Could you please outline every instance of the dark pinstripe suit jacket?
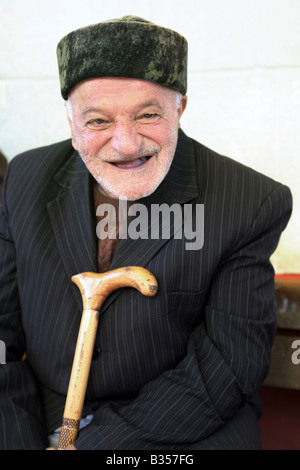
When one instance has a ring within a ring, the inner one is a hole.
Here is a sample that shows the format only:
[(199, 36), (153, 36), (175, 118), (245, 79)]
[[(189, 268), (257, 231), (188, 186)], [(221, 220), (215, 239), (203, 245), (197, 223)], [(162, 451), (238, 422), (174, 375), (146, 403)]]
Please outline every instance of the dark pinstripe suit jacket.
[[(144, 266), (156, 276), (159, 286), (158, 294), (151, 298), (142, 296), (136, 289), (127, 288), (115, 291), (103, 306), (89, 381), (85, 411), (94, 413), (93, 423), (80, 432), (76, 445), (79, 449), (253, 449), (260, 447), (255, 407), (257, 391), (268, 371), (270, 351), (275, 325), (273, 271), (269, 259), (290, 216), (292, 202), (288, 188), (230, 159), (219, 155), (190, 139), (180, 132), (177, 151), (169, 173), (156, 192), (142, 201), (149, 206), (153, 203), (205, 204), (204, 245), (200, 251), (185, 250), (185, 239), (122, 240), (110, 269), (128, 265)], [(0, 366), (0, 449), (45, 448), (47, 432), (60, 425), (82, 308), (79, 290), (69, 279), (78, 272), (97, 271), (97, 244), (91, 198), (90, 177), (78, 154), (73, 151), (70, 140), (61, 143), (28, 152), (12, 160), (6, 175), (0, 221), (0, 338), (7, 344), (7, 364)], [(28, 362), (19, 362), (25, 349), (28, 356)]]

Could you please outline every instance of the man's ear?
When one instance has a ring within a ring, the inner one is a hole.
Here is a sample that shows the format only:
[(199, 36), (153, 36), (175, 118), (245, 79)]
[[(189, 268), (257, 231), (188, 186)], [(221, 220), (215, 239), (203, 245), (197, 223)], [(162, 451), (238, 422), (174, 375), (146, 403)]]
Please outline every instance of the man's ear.
[(73, 123), (71, 118), (70, 115), (71, 110), (69, 109), (67, 104), (65, 104), (67, 115), (68, 122), (70, 127), (72, 143), (73, 148), (76, 150), (78, 150), (76, 143), (76, 141), (74, 137), (73, 127)]
[(179, 120), (180, 118), (181, 117), (183, 113), (186, 108), (188, 99), (187, 95), (183, 96), (178, 107), (178, 110)]

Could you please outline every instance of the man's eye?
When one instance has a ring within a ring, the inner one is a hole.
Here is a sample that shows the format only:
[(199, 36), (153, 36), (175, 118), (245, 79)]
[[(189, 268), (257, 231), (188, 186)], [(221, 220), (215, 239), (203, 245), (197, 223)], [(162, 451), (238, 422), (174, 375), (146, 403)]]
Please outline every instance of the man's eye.
[(150, 124), (155, 123), (160, 119), (160, 115), (156, 113), (147, 113), (143, 115), (139, 117), (138, 117), (137, 121), (140, 123), (145, 124)]
[(103, 120), (104, 119), (96, 118), (98, 119), (94, 119), (87, 122), (87, 127), (91, 129), (97, 129), (106, 127), (108, 125), (107, 121)]

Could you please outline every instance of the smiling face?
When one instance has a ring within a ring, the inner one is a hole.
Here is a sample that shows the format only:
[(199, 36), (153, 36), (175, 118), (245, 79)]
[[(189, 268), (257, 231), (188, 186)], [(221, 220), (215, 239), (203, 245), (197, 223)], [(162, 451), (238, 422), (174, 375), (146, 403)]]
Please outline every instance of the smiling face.
[(74, 87), (69, 96), (69, 120), (71, 128), (73, 146), (79, 153), (89, 170), (105, 193), (114, 198), (136, 200), (151, 194), (159, 185), (166, 175), (172, 162), (177, 144), (179, 119), (185, 108), (187, 97), (179, 97), (175, 90), (147, 81), (124, 78), (97, 78), (84, 81)]

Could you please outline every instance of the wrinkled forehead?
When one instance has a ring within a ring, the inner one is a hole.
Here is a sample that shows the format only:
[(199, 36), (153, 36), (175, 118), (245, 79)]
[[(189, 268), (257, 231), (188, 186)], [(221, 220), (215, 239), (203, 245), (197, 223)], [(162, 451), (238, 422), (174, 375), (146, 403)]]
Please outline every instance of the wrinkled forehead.
[(99, 110), (103, 111), (117, 109), (124, 112), (135, 113), (142, 109), (153, 107), (161, 112), (175, 110), (178, 103), (182, 95), (174, 90), (148, 81), (124, 78), (97, 78), (83, 81), (78, 84), (71, 90), (67, 103), (82, 114), (86, 114), (89, 110), (94, 111)]

